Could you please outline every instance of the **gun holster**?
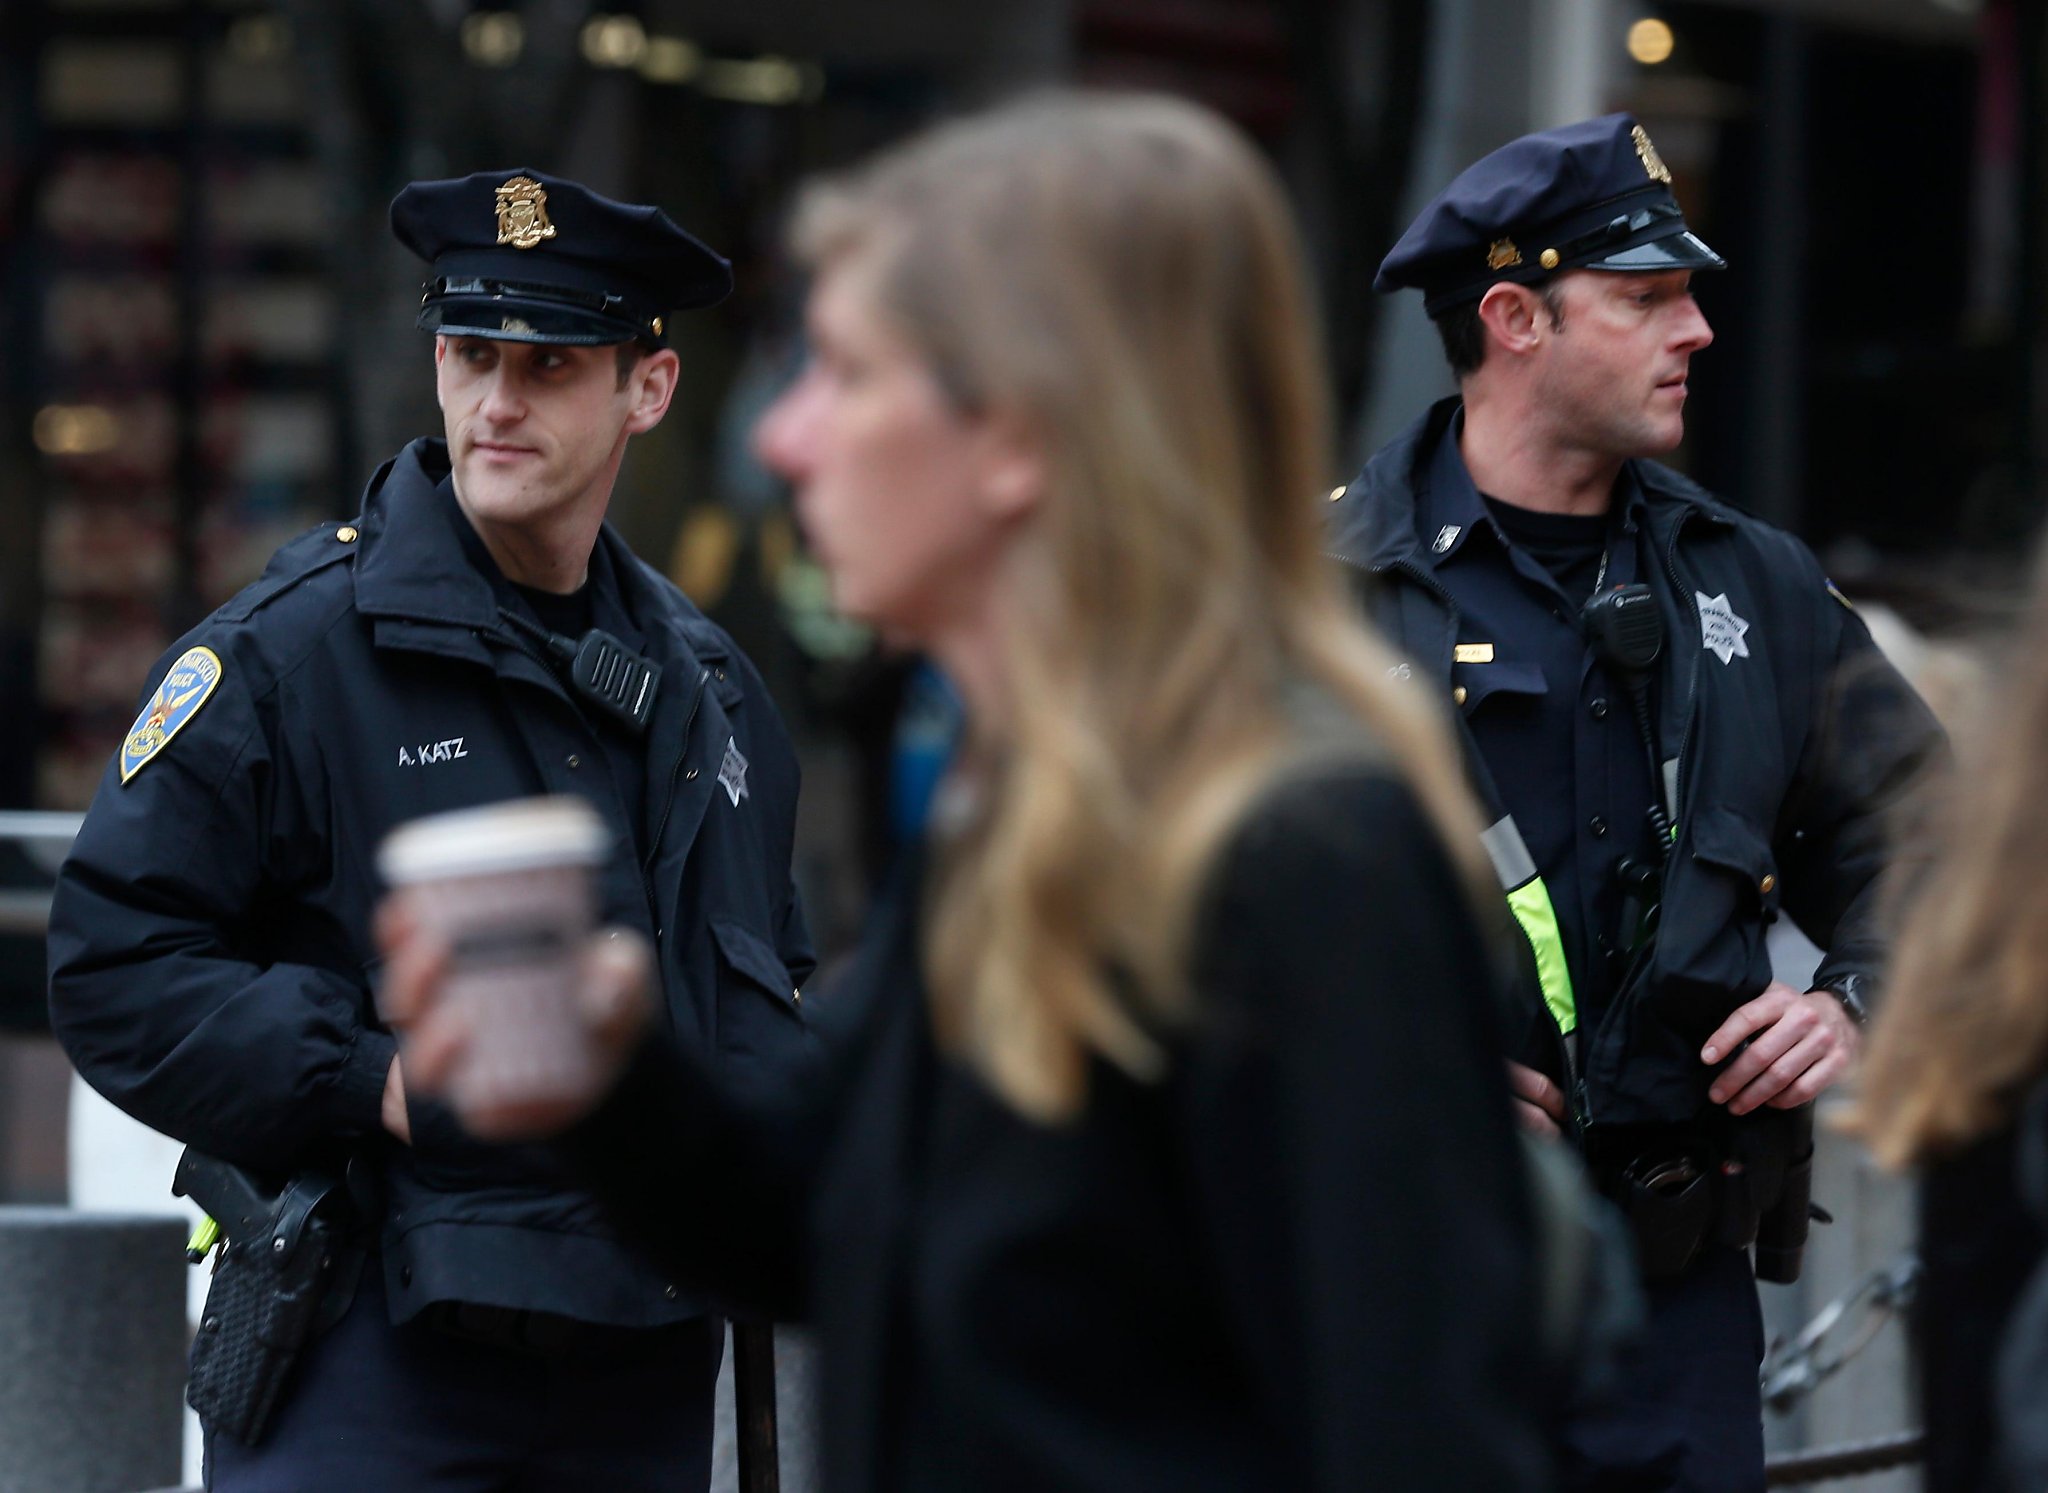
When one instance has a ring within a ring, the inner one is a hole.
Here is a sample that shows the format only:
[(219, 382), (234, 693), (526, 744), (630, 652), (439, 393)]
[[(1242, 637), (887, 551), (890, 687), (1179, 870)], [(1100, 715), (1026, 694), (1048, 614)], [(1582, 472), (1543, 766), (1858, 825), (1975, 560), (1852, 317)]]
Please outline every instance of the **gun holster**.
[(1672, 1279), (1687, 1270), (1714, 1227), (1717, 1202), (1714, 1176), (1694, 1158), (1683, 1154), (1664, 1156), (1645, 1154), (1623, 1168), (1616, 1198), (1634, 1235), (1639, 1265), (1647, 1281)]
[(1812, 1220), (1819, 1216), (1825, 1222), (1828, 1215), (1813, 1208), (1811, 1194), (1814, 1153), (1814, 1110), (1810, 1103), (1788, 1112), (1778, 1159), (1782, 1168), (1775, 1196), (1759, 1211), (1754, 1238), (1755, 1272), (1759, 1280), (1786, 1285), (1798, 1280)]
[(1799, 1277), (1811, 1216), (1811, 1175), (1814, 1150), (1812, 1106), (1786, 1111), (1769, 1110), (1665, 1138), (1648, 1137), (1595, 1165), (1596, 1176), (1630, 1222), (1644, 1278), (1654, 1282), (1682, 1275), (1709, 1244), (1738, 1249), (1754, 1247), (1756, 1277), (1772, 1283), (1790, 1283)]
[(300, 1352), (316, 1333), (339, 1319), (349, 1306), (365, 1253), (348, 1189), (339, 1176), (301, 1172), (273, 1191), (249, 1172), (187, 1149), (180, 1161), (172, 1191), (192, 1198), (219, 1223), (226, 1241), (216, 1263), (192, 1352), (187, 1400), (207, 1426), (250, 1446), (259, 1442), (282, 1396)]

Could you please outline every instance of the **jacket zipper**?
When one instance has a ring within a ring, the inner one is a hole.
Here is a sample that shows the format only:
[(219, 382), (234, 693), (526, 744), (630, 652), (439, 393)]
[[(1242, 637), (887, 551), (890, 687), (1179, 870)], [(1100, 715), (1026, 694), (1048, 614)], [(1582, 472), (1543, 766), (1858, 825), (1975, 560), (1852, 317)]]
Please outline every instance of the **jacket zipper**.
[[(691, 736), (711, 671), (701, 666), (685, 721), (681, 740), (672, 762), (660, 815), (642, 867), (643, 883), (648, 899), (651, 915), (656, 910), (652, 873), (662, 839), (671, 816), (678, 775), (688, 751)], [(657, 915), (653, 924), (658, 930), (664, 926)]]
[[(1692, 727), (1700, 662), (1700, 651), (1694, 651), (1688, 672), (1685, 702), (1681, 715), (1681, 734), (1674, 759), (1672, 823), (1675, 830), (1679, 823), (1679, 811), (1684, 802), (1684, 770), (1687, 763), (1686, 750)], [(1680, 578), (1676, 563), (1676, 549), (1689, 512), (1682, 510), (1676, 515), (1670, 538), (1663, 555), (1666, 574), (1697, 630), (1700, 624), (1698, 608)], [(1660, 792), (1663, 784), (1655, 783), (1652, 792)]]
[[(1671, 821), (1675, 835), (1680, 823), (1680, 809), (1684, 802), (1684, 774), (1696, 700), (1699, 664), (1698, 654), (1694, 653), (1686, 677), (1686, 693), (1680, 717), (1680, 735), (1677, 749), (1673, 759)], [(1676, 564), (1676, 550), (1690, 510), (1681, 509), (1675, 517), (1670, 536), (1661, 553), (1664, 571), (1673, 590), (1696, 629), (1699, 624), (1698, 608), (1684, 585)], [(1588, 1035), (1588, 1063), (1601, 1030), (1613, 1019), (1620, 1006), (1617, 1002), (1606, 1012), (1599, 1029)], [(1660, 762), (1657, 779), (1652, 784), (1652, 793), (1663, 793)], [(1579, 1087), (1583, 1096), (1584, 1083), (1581, 1079)]]
[[(677, 779), (711, 671), (701, 666), (678, 751), (672, 762), (660, 817), (641, 868), (643, 889), (650, 915), (650, 927), (655, 930), (657, 945), (666, 929), (659, 915), (652, 878), (653, 867), (666, 826), (671, 816)], [(535, 650), (516, 628), (507, 632), (490, 631), (486, 636), (510, 642), (527, 656), (535, 660), (552, 677), (553, 671), (546, 657)], [(563, 699), (582, 716), (573, 698), (565, 692), (560, 692)]]
[[(1592, 1122), (1585, 1081), (1574, 1056), (1571, 1035), (1564, 1032), (1539, 990), (1537, 1002), (1553, 1032), (1564, 1078), (1561, 1088), (1566, 1100), (1569, 1119), (1576, 1137), (1582, 1141)], [(1394, 572), (1412, 581), (1443, 604), (1450, 617), (1454, 633), (1459, 613), (1455, 599), (1434, 578), (1411, 561), (1401, 559), (1369, 567), (1369, 574), (1378, 575)], [(1517, 924), (1517, 933), (1526, 943), (1527, 937)]]

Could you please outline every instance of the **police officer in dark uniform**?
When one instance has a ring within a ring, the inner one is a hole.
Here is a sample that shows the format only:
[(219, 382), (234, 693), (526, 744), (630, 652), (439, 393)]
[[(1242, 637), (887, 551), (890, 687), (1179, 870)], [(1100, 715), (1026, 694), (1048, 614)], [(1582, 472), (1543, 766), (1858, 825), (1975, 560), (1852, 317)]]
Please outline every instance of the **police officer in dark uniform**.
[(275, 1180), (311, 1167), (352, 1168), (368, 1255), (345, 1314), (300, 1355), (281, 1407), (253, 1446), (208, 1426), (208, 1485), (221, 1489), (703, 1489), (723, 1324), (619, 1240), (593, 1200), (563, 1185), (543, 1156), (470, 1141), (446, 1111), (407, 1095), (395, 1041), (375, 1014), (374, 851), (389, 828), (418, 815), (537, 794), (579, 794), (605, 818), (617, 848), (600, 875), (602, 918), (641, 931), (655, 948), (670, 1029), (741, 1089), (801, 1083), (813, 1049), (798, 989), (815, 964), (789, 873), (797, 776), (790, 744), (754, 669), (725, 636), (602, 522), (627, 441), (663, 418), (679, 375), (665, 320), (727, 294), (728, 264), (661, 214), (528, 169), (412, 184), (391, 205), (396, 236), (430, 265), (419, 325), (431, 333), (447, 440), (417, 440), (376, 472), (357, 518), (323, 525), (280, 550), (263, 576), (171, 648), (89, 813), (57, 889), (49, 943), (53, 1024), (82, 1075), (122, 1109), (191, 1146)]
[[(1650, 460), (1680, 443), (1689, 359), (1712, 341), (1691, 279), (1724, 263), (1686, 224), (1650, 136), (1626, 114), (1522, 137), (1467, 169), (1424, 210), (1379, 268), (1377, 290), (1421, 289), (1460, 385), (1331, 497), (1335, 548), (1364, 575), (1378, 621), (1455, 704), (1489, 822), (1486, 843), (1527, 944), (1529, 1041), (1509, 1077), (1530, 1128), (1572, 1135), (1634, 1225), (1652, 1311), (1647, 1337), (1619, 1403), (1575, 1417), (1564, 1433), (1568, 1487), (1737, 1491), (1764, 1487), (1758, 1373), (1762, 1333), (1752, 1274), (1790, 1279), (1804, 1235), (1812, 1099), (1847, 1071), (1884, 944), (1874, 912), (1886, 807), (1940, 745), (1938, 728), (1803, 545)], [(1764, 932), (1784, 911), (1827, 953), (1808, 992), (1773, 980)]]

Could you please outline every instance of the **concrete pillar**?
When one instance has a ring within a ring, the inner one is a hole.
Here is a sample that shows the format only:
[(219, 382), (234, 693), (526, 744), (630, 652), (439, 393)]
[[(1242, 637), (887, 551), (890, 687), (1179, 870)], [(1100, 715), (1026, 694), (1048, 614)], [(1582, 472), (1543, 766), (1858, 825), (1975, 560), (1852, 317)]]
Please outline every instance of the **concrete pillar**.
[(1552, 128), (1608, 112), (1613, 67), (1621, 52), (1621, 21), (1611, 0), (1531, 0), (1531, 129)]
[(0, 1207), (0, 1343), (7, 1347), (5, 1368), (0, 1368), (0, 1493), (124, 1493), (176, 1483), (180, 1472), (181, 1410), (186, 1355), (184, 1227), (176, 1218), (86, 1213), (51, 1207)]
[[(1459, 172), (1493, 149), (1530, 130), (1533, 77), (1531, 0), (1443, 0), (1431, 9), (1429, 73), (1408, 196), (1394, 236)], [(1454, 389), (1435, 331), (1423, 311), (1421, 297), (1412, 291), (1394, 295), (1383, 311), (1366, 406), (1360, 413), (1353, 439), (1358, 450), (1367, 454), (1394, 437), (1432, 401)], [(1357, 273), (1369, 278), (1388, 244), (1362, 247)]]

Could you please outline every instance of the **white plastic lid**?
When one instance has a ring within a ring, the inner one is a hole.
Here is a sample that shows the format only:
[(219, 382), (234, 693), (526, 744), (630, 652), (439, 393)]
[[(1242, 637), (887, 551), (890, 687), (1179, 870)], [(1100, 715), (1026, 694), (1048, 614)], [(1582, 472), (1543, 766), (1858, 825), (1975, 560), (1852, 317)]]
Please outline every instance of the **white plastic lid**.
[(581, 797), (562, 795), (522, 799), (424, 817), (399, 826), (386, 837), (378, 853), (378, 866), (388, 883), (397, 885), (566, 865), (595, 865), (606, 859), (613, 838), (597, 812)]

